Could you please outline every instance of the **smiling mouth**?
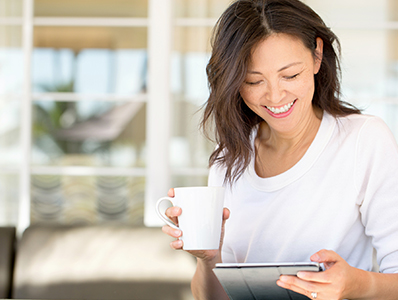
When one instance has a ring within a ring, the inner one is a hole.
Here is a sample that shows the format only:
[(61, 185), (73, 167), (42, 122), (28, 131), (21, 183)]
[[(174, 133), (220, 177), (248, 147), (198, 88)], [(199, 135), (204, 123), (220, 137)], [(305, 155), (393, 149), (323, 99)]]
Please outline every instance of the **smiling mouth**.
[(291, 107), (292, 107), (296, 100), (293, 101), (281, 107), (275, 108), (277, 107), (267, 106), (263, 106), (265, 107), (271, 112), (276, 115), (281, 114), (288, 112)]

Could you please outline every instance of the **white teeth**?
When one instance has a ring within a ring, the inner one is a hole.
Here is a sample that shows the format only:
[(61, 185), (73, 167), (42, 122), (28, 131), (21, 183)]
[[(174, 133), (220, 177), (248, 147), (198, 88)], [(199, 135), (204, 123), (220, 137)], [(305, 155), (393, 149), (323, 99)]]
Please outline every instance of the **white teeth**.
[(292, 101), (292, 102), (283, 106), (284, 107), (277, 108), (269, 106), (267, 106), (265, 107), (271, 111), (271, 112), (275, 114), (279, 114), (287, 112), (292, 106), (294, 103), (294, 101)]

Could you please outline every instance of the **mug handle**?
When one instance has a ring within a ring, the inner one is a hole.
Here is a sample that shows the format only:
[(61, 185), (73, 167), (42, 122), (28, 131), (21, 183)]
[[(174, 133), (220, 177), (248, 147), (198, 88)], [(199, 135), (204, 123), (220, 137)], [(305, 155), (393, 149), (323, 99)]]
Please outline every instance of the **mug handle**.
[(166, 224), (175, 229), (181, 230), (180, 229), (180, 228), (172, 222), (169, 218), (165, 216), (165, 212), (161, 212), (160, 209), (160, 204), (164, 201), (169, 201), (173, 206), (172, 198), (168, 197), (163, 197), (158, 200), (156, 204), (156, 211), (158, 215)]

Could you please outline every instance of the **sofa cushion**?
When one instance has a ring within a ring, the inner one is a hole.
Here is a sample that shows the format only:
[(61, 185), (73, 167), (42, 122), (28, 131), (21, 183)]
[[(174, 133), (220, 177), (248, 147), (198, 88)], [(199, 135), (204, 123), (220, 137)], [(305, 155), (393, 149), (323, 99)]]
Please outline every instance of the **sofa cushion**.
[(101, 299), (192, 299), (190, 292), (190, 281), (196, 268), (196, 261), (186, 252), (172, 250), (169, 246), (171, 239), (158, 228), (144, 228), (97, 226), (85, 227), (31, 227), (26, 230), (18, 246), (15, 271), (13, 298)]

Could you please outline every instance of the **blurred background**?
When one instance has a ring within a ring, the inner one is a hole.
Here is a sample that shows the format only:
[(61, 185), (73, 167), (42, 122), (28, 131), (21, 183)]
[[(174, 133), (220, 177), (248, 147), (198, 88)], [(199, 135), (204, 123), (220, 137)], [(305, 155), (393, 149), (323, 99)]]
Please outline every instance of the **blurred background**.
[[(154, 214), (154, 202), (167, 193), (169, 187), (196, 185), (206, 185), (208, 157), (214, 146), (199, 133), (200, 109), (208, 97), (205, 69), (210, 53), (209, 37), (217, 18), (228, 5), (231, 0), (0, 0), (0, 226), (18, 226), (20, 232), (31, 224), (61, 224), (65, 225), (126, 224), (134, 226), (158, 226), (159, 222)], [(343, 99), (354, 104), (368, 112), (382, 117), (398, 138), (398, 1), (394, 0), (305, 0), (318, 13), (339, 37), (342, 45)]]

